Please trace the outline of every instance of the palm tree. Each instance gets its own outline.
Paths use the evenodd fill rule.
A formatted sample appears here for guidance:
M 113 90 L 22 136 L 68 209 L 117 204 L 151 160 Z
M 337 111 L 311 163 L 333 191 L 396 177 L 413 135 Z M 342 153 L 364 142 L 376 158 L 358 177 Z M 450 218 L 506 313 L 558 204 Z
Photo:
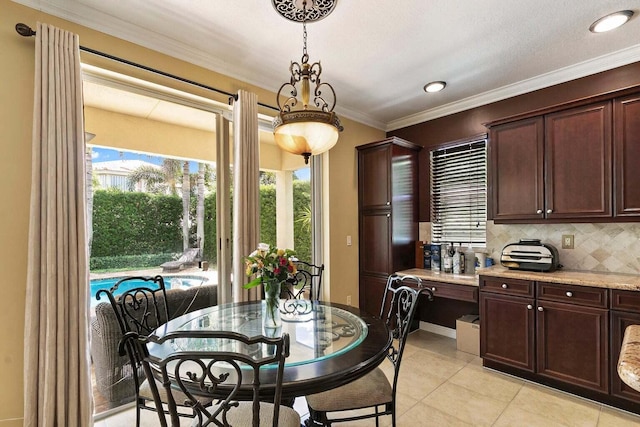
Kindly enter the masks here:
M 128 182 L 130 190 L 134 189 L 136 184 L 142 182 L 146 183 L 146 191 L 152 193 L 169 193 L 177 196 L 177 181 L 182 178 L 183 222 L 183 250 L 189 249 L 189 214 L 190 192 L 189 162 L 174 159 L 164 158 L 160 168 L 149 165 L 143 165 L 132 171 L 128 177 Z
M 160 168 L 154 166 L 146 165 L 141 166 L 130 173 L 128 177 L 129 189 L 133 190 L 136 184 L 142 182 L 146 183 L 147 191 L 151 193 L 169 193 L 175 195 L 177 194 L 177 183 L 182 173 L 182 166 L 180 160 L 170 159 L 164 159 Z

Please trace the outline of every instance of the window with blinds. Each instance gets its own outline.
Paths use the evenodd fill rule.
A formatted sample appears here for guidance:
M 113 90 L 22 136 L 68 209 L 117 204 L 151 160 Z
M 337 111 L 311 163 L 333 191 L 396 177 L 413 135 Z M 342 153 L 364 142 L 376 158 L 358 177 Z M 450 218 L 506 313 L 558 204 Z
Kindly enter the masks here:
M 459 243 L 482 247 L 486 245 L 487 189 L 487 157 L 486 138 L 436 150 L 430 152 L 431 174 L 431 205 L 432 239 L 433 243 Z

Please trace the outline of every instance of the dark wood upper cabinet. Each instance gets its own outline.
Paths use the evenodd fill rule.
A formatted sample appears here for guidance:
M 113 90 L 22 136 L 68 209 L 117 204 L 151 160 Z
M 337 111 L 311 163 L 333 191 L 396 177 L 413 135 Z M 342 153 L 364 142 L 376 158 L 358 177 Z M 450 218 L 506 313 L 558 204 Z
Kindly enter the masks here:
M 545 116 L 545 213 L 547 218 L 608 218 L 612 217 L 611 152 L 611 102 L 594 104 L 559 112 Z
M 360 205 L 360 209 L 365 209 L 386 208 L 390 207 L 391 201 L 390 169 L 392 154 L 392 150 L 389 145 L 378 145 L 365 150 L 359 150 L 358 170 L 359 182 L 363 183 L 359 186 Z M 375 176 L 375 180 L 371 179 Z
M 490 218 L 497 222 L 529 222 L 614 221 L 613 198 L 614 189 L 613 170 L 613 140 L 614 114 L 611 99 L 600 102 L 510 122 L 500 122 L 490 126 L 489 149 L 490 153 L 489 182 Z M 628 184 L 632 182 L 629 170 L 640 167 L 640 144 L 630 148 L 640 133 L 640 102 L 638 98 L 627 98 L 625 103 L 616 100 L 616 128 L 619 135 L 616 150 L 617 191 L 622 193 L 617 196 L 618 203 L 627 203 L 627 207 L 621 208 L 629 216 L 640 215 L 640 190 Z M 628 159 L 625 151 L 631 152 L 632 159 Z
M 494 220 L 525 219 L 540 219 L 544 217 L 543 211 L 544 195 L 543 159 L 544 141 L 544 123 L 542 117 L 535 118 L 504 124 L 491 129 L 490 134 L 489 157 L 490 161 L 489 176 L 491 199 L 491 208 Z
M 632 96 L 614 100 L 614 120 L 613 139 L 614 151 L 615 209 L 614 213 L 616 217 L 625 217 L 640 216 L 640 186 L 637 185 L 640 168 L 640 93 Z

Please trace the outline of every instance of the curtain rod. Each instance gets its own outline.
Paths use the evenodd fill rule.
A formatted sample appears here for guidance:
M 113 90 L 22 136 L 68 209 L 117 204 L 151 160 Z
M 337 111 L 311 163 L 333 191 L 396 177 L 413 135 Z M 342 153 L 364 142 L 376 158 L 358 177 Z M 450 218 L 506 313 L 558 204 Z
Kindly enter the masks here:
M 206 85 L 165 72 L 137 63 L 86 47 L 80 46 L 80 50 L 118 62 L 141 69 L 188 84 L 212 91 L 228 96 L 228 103 L 231 104 L 238 99 L 237 95 Z M 36 36 L 36 32 L 29 26 L 23 23 L 16 23 L 15 28 L 17 33 L 24 37 Z M 259 106 L 278 111 L 280 110 L 276 107 L 258 102 Z

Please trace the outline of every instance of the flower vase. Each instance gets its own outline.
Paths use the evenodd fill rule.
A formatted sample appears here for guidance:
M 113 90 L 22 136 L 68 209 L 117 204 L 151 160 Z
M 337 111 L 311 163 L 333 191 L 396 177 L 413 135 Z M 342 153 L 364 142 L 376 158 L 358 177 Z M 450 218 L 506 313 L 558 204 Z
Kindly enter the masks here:
M 281 327 L 282 323 L 279 305 L 280 297 L 281 282 L 276 280 L 272 280 L 264 282 L 265 300 L 263 306 L 263 314 L 262 312 L 263 326 L 266 329 L 276 329 Z

